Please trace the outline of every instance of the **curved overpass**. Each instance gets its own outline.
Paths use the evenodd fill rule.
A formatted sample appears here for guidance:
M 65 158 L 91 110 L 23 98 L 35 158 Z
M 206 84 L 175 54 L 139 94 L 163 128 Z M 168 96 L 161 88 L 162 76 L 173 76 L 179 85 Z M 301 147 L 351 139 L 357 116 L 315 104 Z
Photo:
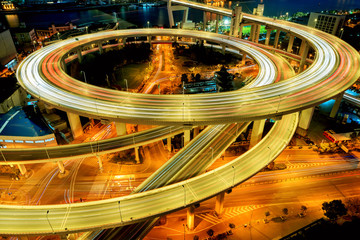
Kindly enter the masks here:
M 184 124 L 203 125 L 244 121 L 274 117 L 313 106 L 325 101 L 347 89 L 359 75 L 359 54 L 350 46 L 336 37 L 301 26 L 305 30 L 299 30 L 317 52 L 316 59 L 309 69 L 285 81 L 266 86 L 258 87 L 251 90 L 241 90 L 225 93 L 193 95 L 148 95 L 103 89 L 76 81 L 64 73 L 59 62 L 70 50 L 80 44 L 96 42 L 100 39 L 119 38 L 126 36 L 160 35 L 193 37 L 223 44 L 246 52 L 254 58 L 258 53 L 244 41 L 240 41 L 229 37 L 211 33 L 203 33 L 191 31 L 168 29 L 146 29 L 106 32 L 84 37 L 79 41 L 72 39 L 44 48 L 41 52 L 31 55 L 21 64 L 17 74 L 18 79 L 24 88 L 37 97 L 59 108 L 75 112 L 81 115 L 133 123 L 164 125 L 180 125 Z M 79 94 L 86 94 L 87 98 L 79 97 Z M 259 66 L 259 68 L 268 68 L 268 66 Z M 265 74 L 274 74 L 270 71 Z
M 111 119 L 127 120 L 129 113 L 116 115 L 120 109 L 127 109 L 134 115 L 133 122 L 150 122 L 160 124 L 202 124 L 237 121 L 247 119 L 258 119 L 270 116 L 282 115 L 286 113 L 309 107 L 328 99 L 343 91 L 359 77 L 359 55 L 348 45 L 337 39 L 315 31 L 311 34 L 304 31 L 305 36 L 318 53 L 313 65 L 301 74 L 282 82 L 253 89 L 246 89 L 228 93 L 192 96 L 155 96 L 121 93 L 114 99 L 117 104 L 124 103 L 107 115 Z M 233 161 L 217 169 L 191 179 L 162 188 L 123 197 L 94 202 L 66 205 L 26 206 L 11 206 L 1 205 L 0 226 L 1 233 L 16 234 L 36 234 L 54 232 L 59 233 L 118 226 L 139 221 L 179 209 L 211 197 L 246 180 L 271 161 L 284 149 L 292 136 L 297 125 L 298 119 L 297 113 L 283 116 L 282 120 L 277 122 L 269 133 L 257 146 Z M 46 82 L 42 82 L 37 66 L 40 62 L 31 55 L 29 59 L 21 64 L 21 69 L 17 74 L 24 87 L 29 87 L 30 92 L 45 100 L 43 85 L 51 86 Z M 86 88 L 93 96 L 88 96 L 86 103 L 95 103 L 90 114 L 98 115 L 111 104 L 101 91 L 95 88 Z M 210 34 L 193 32 L 194 37 L 202 39 L 221 39 L 221 43 L 236 48 L 232 38 Z M 166 30 L 156 33 L 160 30 L 135 30 L 150 35 L 174 35 L 179 34 L 191 36 L 191 32 L 177 30 L 170 34 Z M 72 80 L 68 78 L 58 84 L 66 87 Z M 64 90 L 55 89 L 52 85 L 51 90 L 63 93 L 72 94 Z M 190 115 L 195 110 L 199 111 L 198 117 Z M 155 113 L 161 113 L 164 117 L 152 117 Z M 52 72 L 52 75 L 61 74 L 62 70 L 58 68 L 60 72 Z M 209 114 L 200 109 L 214 110 Z M 100 96 L 105 99 L 97 100 L 94 96 Z M 64 45 L 60 52 L 68 50 Z M 87 105 L 82 105 L 80 109 L 74 111 L 80 111 Z M 27 79 L 25 84 L 25 76 L 32 76 Z M 175 113 L 182 110 L 182 114 Z M 179 105 L 176 101 L 182 100 Z M 263 17 L 258 20 L 263 22 Z M 249 105 L 239 105 L 245 103 Z

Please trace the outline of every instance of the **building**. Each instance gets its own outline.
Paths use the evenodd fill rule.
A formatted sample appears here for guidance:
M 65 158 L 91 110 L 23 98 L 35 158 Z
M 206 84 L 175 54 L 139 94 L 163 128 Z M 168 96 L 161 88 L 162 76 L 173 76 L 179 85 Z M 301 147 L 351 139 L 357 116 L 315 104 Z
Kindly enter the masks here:
M 74 25 L 70 22 L 70 24 L 69 25 L 61 26 L 55 26 L 53 23 L 52 26 L 47 29 L 43 30 L 41 29 L 37 29 L 36 32 L 36 36 L 37 36 L 39 41 L 43 41 L 46 39 L 50 38 L 51 36 L 60 32 L 64 32 L 70 30 L 76 29 L 76 26 Z
M 15 8 L 12 2 L 10 1 L 1 1 L 1 9 L 6 10 L 11 10 L 15 9 Z
M 60 1 L 54 0 L 25 0 L 25 3 L 29 5 L 36 5 L 53 4 L 62 4 L 71 3 L 75 3 L 75 0 L 58 0 Z
M 16 61 L 16 57 L 17 53 L 12 37 L 9 30 L 1 31 L 0 29 L 0 50 L 1 48 L 0 55 L 0 65 L 5 66 L 10 66 L 7 68 L 11 68 L 13 67 L 8 65 L 15 61 Z
M 339 36 L 342 34 L 343 30 L 343 26 L 345 19 L 346 15 L 338 15 L 319 13 L 311 12 L 308 23 L 308 26 L 310 26 L 330 34 L 334 35 Z
M 15 41 L 15 43 L 19 48 L 24 49 L 30 49 L 35 48 L 35 46 L 37 43 L 37 39 L 36 34 L 34 29 L 28 28 L 13 28 L 12 31 Z

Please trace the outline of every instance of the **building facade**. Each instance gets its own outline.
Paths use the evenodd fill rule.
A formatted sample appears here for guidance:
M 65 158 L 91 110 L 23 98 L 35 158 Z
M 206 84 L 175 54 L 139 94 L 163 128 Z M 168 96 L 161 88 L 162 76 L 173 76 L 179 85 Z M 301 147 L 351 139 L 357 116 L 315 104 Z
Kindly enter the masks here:
M 4 66 L 6 65 L 14 59 L 16 58 L 17 53 L 15 45 L 12 38 L 11 34 L 9 30 L 2 31 L 2 33 L 0 29 L 0 50 L 1 48 L 0 55 L 0 64 Z
M 336 15 L 319 13 L 311 12 L 308 23 L 308 26 L 310 26 L 325 32 L 332 34 L 332 35 L 341 36 L 343 29 L 343 25 L 345 20 L 345 16 L 343 15 Z

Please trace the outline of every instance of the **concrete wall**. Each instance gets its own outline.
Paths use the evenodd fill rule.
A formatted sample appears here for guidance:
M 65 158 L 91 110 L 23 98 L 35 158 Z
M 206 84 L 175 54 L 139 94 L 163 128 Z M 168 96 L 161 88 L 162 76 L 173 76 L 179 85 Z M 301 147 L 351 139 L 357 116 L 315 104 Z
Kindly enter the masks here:
M 23 106 L 25 102 L 26 96 L 27 96 L 26 92 L 23 88 L 19 87 L 11 96 L 1 103 L 0 104 L 0 113 L 6 113 L 15 106 Z
M 16 50 L 14 43 L 9 30 L 5 30 L 7 31 L 0 32 L 0 64 L 4 65 L 8 63 L 10 61 L 15 58 L 17 53 Z

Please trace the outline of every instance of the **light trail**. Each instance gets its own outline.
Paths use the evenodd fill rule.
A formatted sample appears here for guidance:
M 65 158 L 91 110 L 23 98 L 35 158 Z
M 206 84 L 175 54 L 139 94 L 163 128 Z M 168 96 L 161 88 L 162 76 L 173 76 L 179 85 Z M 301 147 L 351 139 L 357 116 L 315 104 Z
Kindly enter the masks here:
M 154 29 L 118 31 L 88 35 L 75 44 L 73 40 L 68 40 L 45 49 L 37 55 L 33 54 L 21 64 L 17 76 L 22 85 L 34 95 L 60 108 L 76 112 L 82 115 L 101 116 L 129 122 L 168 125 L 194 124 L 199 125 L 226 123 L 237 121 L 258 119 L 282 115 L 282 120 L 276 123 L 267 136 L 255 147 L 233 161 L 217 169 L 187 180 L 161 188 L 123 197 L 86 203 L 72 204 L 70 209 L 62 205 L 24 206 L 14 206 L 0 205 L 0 234 L 37 234 L 53 232 L 62 233 L 117 226 L 133 223 L 179 209 L 214 196 L 238 184 L 252 176 L 274 159 L 286 146 L 293 134 L 298 122 L 298 114 L 283 115 L 292 112 L 313 106 L 334 96 L 347 89 L 360 75 L 358 53 L 347 44 L 332 36 L 294 24 L 274 22 L 270 19 L 257 17 L 252 20 L 292 30 L 302 35 L 316 51 L 317 55 L 311 67 L 297 76 L 281 82 L 265 86 L 226 93 L 185 96 L 133 94 L 101 89 L 75 81 L 62 72 L 58 60 L 55 65 L 50 59 L 61 59 L 69 50 L 65 44 L 75 45 L 125 36 L 156 35 L 185 36 L 214 41 L 248 53 L 255 59 L 259 58 L 258 53 L 244 41 L 209 33 L 177 30 L 160 30 Z M 261 65 L 265 60 L 258 61 L 259 70 L 266 69 L 265 77 L 269 77 L 268 66 Z M 80 85 L 82 90 L 81 94 L 86 93 L 87 98 L 80 97 Z M 50 55 L 49 62 L 42 61 Z M 43 76 L 52 77 L 44 81 Z M 66 222 L 62 221 L 66 215 Z M 182 111 L 186 106 L 186 111 Z

